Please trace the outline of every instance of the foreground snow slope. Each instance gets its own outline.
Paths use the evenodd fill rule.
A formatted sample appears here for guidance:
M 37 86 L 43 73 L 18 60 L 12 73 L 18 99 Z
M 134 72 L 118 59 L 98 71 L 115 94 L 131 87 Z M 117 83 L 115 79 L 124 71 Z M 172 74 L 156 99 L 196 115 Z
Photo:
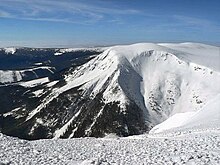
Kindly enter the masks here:
M 206 165 L 204 164 L 216 165 L 220 164 L 220 134 L 219 130 L 207 130 L 207 131 L 178 136 L 176 137 L 172 133 L 172 138 L 164 137 L 166 138 L 156 137 L 147 138 L 146 136 L 137 136 L 126 138 L 89 138 L 63 139 L 57 139 L 30 141 L 20 140 L 16 138 L 7 137 L 1 134 L 0 135 L 0 164 L 42 164 L 49 165 L 47 164 L 72 165 L 90 165 L 94 164 L 105 165 L 117 165 L 121 164 L 125 165 L 138 164 L 142 164 L 146 165 L 153 164 L 161 165 L 166 164 L 193 164 Z

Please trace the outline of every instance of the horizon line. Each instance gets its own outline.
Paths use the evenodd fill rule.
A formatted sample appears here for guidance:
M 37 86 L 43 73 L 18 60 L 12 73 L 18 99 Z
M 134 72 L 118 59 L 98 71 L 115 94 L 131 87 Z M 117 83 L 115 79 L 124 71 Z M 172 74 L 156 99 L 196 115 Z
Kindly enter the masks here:
M 137 42 L 123 43 L 105 44 L 72 44 L 63 44 L 45 45 L 46 46 L 41 45 L 37 46 L 33 46 L 29 45 L 29 46 L 25 44 L 21 45 L 12 45 L 8 46 L 0 47 L 0 49 L 9 48 L 29 48 L 44 49 L 48 48 L 49 49 L 58 48 L 62 49 L 63 48 L 89 48 L 106 47 L 111 47 L 119 45 L 131 45 L 141 43 L 153 43 L 157 44 L 162 43 L 175 43 L 179 44 L 184 43 L 196 43 L 209 45 L 214 46 L 220 47 L 220 42 L 216 42 L 200 41 L 202 42 L 194 41 L 172 41 L 158 42 L 144 41 L 141 41 Z

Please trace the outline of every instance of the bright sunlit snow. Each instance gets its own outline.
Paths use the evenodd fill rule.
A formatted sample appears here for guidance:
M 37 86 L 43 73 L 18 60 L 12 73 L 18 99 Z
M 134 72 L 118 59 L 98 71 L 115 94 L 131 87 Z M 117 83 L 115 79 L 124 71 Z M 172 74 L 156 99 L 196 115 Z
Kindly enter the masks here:
M 169 135 L 172 137 L 163 137 L 155 136 L 148 137 L 147 135 L 141 136 L 137 136 L 126 138 L 89 138 L 63 139 L 42 140 L 32 141 L 20 140 L 16 138 L 8 137 L 0 134 L 0 163 L 5 164 L 38 164 L 47 165 L 51 164 L 80 165 L 92 165 L 96 164 L 103 165 L 115 165 L 124 164 L 122 165 L 141 164 L 145 165 L 154 164 L 187 164 L 189 165 L 194 164 L 198 165 L 203 164 L 217 165 L 220 164 L 220 150 L 219 146 L 220 140 L 220 131 L 207 130 L 202 132 L 198 132 L 182 135 L 180 132 L 175 134 Z
M 10 54 L 14 54 L 16 52 L 16 48 L 4 48 L 5 53 Z

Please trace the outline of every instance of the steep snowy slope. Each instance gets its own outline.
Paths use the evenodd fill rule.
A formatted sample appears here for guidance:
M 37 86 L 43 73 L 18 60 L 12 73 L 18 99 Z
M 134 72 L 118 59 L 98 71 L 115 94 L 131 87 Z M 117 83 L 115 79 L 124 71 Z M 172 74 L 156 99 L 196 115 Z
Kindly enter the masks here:
M 60 81 L 41 97 L 39 103 L 34 106 L 25 106 L 21 109 L 15 112 L 21 114 L 19 121 L 13 126 L 17 133 L 12 132 L 15 131 L 10 128 L 11 132 L 7 132 L 6 128 L 4 133 L 18 135 L 24 128 L 25 130 L 21 136 L 28 138 L 57 138 L 61 137 L 66 138 L 88 136 L 102 137 L 110 133 L 114 133 L 120 136 L 125 136 L 142 133 L 148 131 L 154 126 L 164 121 L 175 114 L 182 113 L 192 114 L 203 110 L 208 103 L 215 99 L 220 92 L 220 74 L 218 70 L 217 60 L 219 52 L 217 47 L 200 44 L 187 43 L 183 44 L 160 44 L 144 43 L 124 46 L 116 46 L 109 48 L 104 52 L 83 65 L 70 70 L 65 76 L 64 80 Z M 185 120 L 180 117 L 179 120 Z M 182 48 L 185 44 L 187 47 Z M 20 123 L 19 127 L 15 126 Z
M 220 64 L 220 48 L 212 46 L 202 44 L 192 43 L 183 43 L 181 44 L 159 44 L 182 52 L 187 52 L 178 55 L 188 61 L 191 61 L 205 65 L 216 70 L 217 75 L 213 79 L 209 79 L 210 77 L 206 77 L 202 78 L 207 80 L 205 85 L 202 79 L 197 79 L 198 82 L 204 85 L 201 89 L 204 94 L 208 96 L 206 101 L 205 106 L 201 107 L 198 111 L 193 111 L 190 108 L 187 112 L 176 111 L 170 115 L 171 117 L 167 119 L 167 120 L 156 126 L 149 133 L 161 133 L 165 134 L 168 130 L 169 132 L 179 130 L 180 132 L 184 130 L 190 130 L 192 131 L 200 129 L 204 129 L 215 128 L 219 127 L 220 123 L 220 94 L 219 90 L 220 86 L 219 72 Z M 213 88 L 212 91 L 216 91 L 210 98 L 211 91 L 207 92 L 206 88 L 208 87 L 206 84 L 209 83 L 211 88 Z M 182 101 L 183 105 L 188 105 Z
M 157 133 L 161 133 L 166 134 L 166 131 L 172 132 L 173 131 L 180 131 L 178 132 L 188 131 L 186 132 L 193 131 L 215 129 L 219 129 L 220 125 L 220 94 L 217 96 L 209 102 L 200 110 L 196 112 L 177 113 L 172 116 L 165 121 L 160 124 L 155 126 L 150 132 L 152 134 Z

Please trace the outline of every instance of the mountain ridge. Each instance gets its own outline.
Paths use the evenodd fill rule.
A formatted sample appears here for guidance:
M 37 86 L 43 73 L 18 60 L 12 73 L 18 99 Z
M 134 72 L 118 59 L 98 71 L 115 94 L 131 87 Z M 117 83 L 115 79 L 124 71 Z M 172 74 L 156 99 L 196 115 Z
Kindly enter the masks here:
M 213 100 L 220 91 L 219 83 L 220 81 L 220 75 L 216 70 L 216 62 L 213 68 L 209 68 L 210 64 L 206 62 L 202 61 L 206 66 L 194 63 L 195 55 L 199 55 L 199 50 L 213 53 L 217 51 L 217 47 L 186 43 L 173 45 L 163 44 L 142 43 L 131 45 L 110 47 L 102 53 L 84 64 L 68 71 L 64 76 L 63 83 L 59 83 L 53 87 L 42 97 L 40 97 L 40 103 L 34 108 L 29 109 L 27 114 L 21 117 L 22 122 L 28 135 L 21 135 L 31 138 L 36 138 L 38 128 L 43 128 L 45 135 L 39 135 L 39 138 L 44 138 L 61 137 L 66 138 L 86 136 L 91 136 L 102 137 L 110 133 L 115 133 L 120 136 L 125 136 L 147 132 L 154 126 L 164 121 L 174 114 L 185 112 L 194 112 L 203 108 L 209 100 Z M 203 59 L 213 58 L 217 58 L 219 54 L 208 54 L 202 53 Z M 182 44 L 189 52 L 191 47 L 193 54 L 182 51 Z M 62 114 L 60 118 L 56 113 Z

